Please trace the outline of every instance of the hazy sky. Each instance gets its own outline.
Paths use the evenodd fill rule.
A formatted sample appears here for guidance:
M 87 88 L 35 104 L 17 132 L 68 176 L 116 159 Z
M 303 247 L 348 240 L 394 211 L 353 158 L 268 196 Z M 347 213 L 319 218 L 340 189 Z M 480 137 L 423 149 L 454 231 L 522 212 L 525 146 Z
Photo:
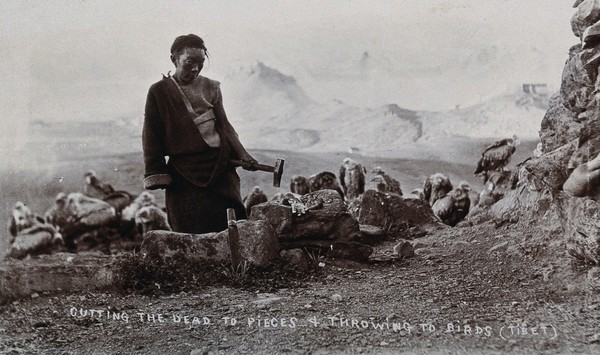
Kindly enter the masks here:
M 111 118 L 115 115 L 140 115 L 148 86 L 172 68 L 168 50 L 176 35 L 194 33 L 205 37 L 211 57 L 205 75 L 221 80 L 233 69 L 260 61 L 292 77 L 312 96 L 324 97 L 336 91 L 336 75 L 347 74 L 366 51 L 375 63 L 371 69 L 377 79 L 364 85 L 339 79 L 341 93 L 349 88 L 366 99 L 363 104 L 378 104 L 377 99 L 396 102 L 410 108 L 445 109 L 455 103 L 469 103 L 467 96 L 475 92 L 485 95 L 514 82 L 546 82 L 557 89 L 569 47 L 579 41 L 571 32 L 569 20 L 574 11 L 571 0 L 437 0 L 357 1 L 348 0 L 290 1 L 149 1 L 23 1 L 1 0 L 0 5 L 0 57 L 2 61 L 3 90 L 0 94 L 0 113 L 6 128 L 25 129 L 21 123 L 31 119 Z M 430 87 L 439 71 L 439 78 L 449 81 L 436 88 Z M 402 96 L 416 90 L 420 93 L 410 100 Z M 400 85 L 397 96 L 392 91 Z M 319 85 L 321 79 L 328 83 Z

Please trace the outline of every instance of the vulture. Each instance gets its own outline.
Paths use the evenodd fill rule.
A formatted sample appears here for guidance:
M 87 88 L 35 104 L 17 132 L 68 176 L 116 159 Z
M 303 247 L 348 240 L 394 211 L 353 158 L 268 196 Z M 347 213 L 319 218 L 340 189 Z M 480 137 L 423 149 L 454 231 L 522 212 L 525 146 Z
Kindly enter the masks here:
M 59 244 L 63 244 L 62 236 L 55 227 L 40 216 L 33 213 L 23 202 L 19 201 L 14 206 L 9 224 L 10 237 L 9 238 L 9 246 L 6 256 L 13 258 L 23 258 L 29 255 L 34 255 L 50 253 L 55 249 L 55 245 Z
M 267 197 L 259 185 L 253 187 L 252 191 L 246 196 L 244 197 L 243 201 L 246 211 L 247 216 L 250 216 L 251 208 L 254 206 L 268 201 Z
M 514 137 L 501 140 L 496 142 L 485 149 L 477 165 L 474 175 L 484 175 L 484 182 L 486 182 L 490 172 L 495 171 L 503 171 L 510 161 L 511 157 L 515 151 L 516 147 L 519 143 L 517 136 L 512 136 Z
M 84 189 L 84 194 L 90 197 L 101 199 L 103 199 L 107 197 L 116 191 L 113 188 L 110 184 L 106 184 L 99 180 L 94 170 L 90 170 L 85 173 L 86 186 L 85 184 Z
M 160 208 L 151 204 L 150 206 L 145 206 L 139 209 L 136 213 L 134 218 L 137 228 L 141 235 L 143 235 L 147 232 L 153 230 L 166 230 L 170 232 L 171 228 L 168 222 L 168 217 L 166 213 Z
M 466 217 L 469 211 L 471 203 L 469 197 L 469 193 L 471 189 L 468 183 L 462 181 L 458 188 L 455 189 L 445 196 L 437 200 L 432 207 L 434 214 L 444 223 L 451 226 L 455 226 Z
M 346 198 L 351 199 L 358 197 L 364 192 L 365 188 L 365 179 L 366 169 L 359 163 L 348 157 L 344 159 L 339 171 L 340 182 Z
M 416 188 L 411 191 L 411 197 L 416 198 L 422 200 L 426 200 L 424 194 L 423 189 L 421 188 Z
M 54 205 L 45 214 L 46 221 L 59 229 L 66 245 L 72 247 L 72 242 L 76 236 L 80 234 L 83 230 L 106 226 L 116 220 L 116 210 L 106 202 L 100 199 L 92 198 L 78 192 L 68 194 L 60 193 L 56 196 Z
M 134 220 L 136 212 L 143 207 L 148 206 L 155 206 L 157 205 L 155 196 L 151 193 L 147 191 L 144 191 L 134 199 L 128 206 L 124 208 L 121 214 L 121 218 L 126 221 L 130 221 Z
M 42 218 L 34 214 L 30 209 L 30 208 L 20 201 L 17 201 L 13 208 L 11 217 L 8 224 L 10 234 L 13 238 L 21 231 L 30 227 L 39 222 L 44 222 Z
M 63 192 L 59 192 L 56 196 L 54 201 L 54 205 L 49 208 L 45 213 L 44 216 L 45 221 L 48 223 L 58 227 L 63 226 L 67 223 L 70 218 L 70 214 L 66 207 L 67 205 L 67 195 Z
M 28 255 L 49 254 L 56 249 L 56 246 L 64 244 L 62 236 L 53 225 L 43 222 L 39 222 L 19 232 L 10 246 L 7 253 L 7 257 L 21 259 Z
M 304 176 L 294 175 L 291 179 L 290 186 L 290 190 L 291 192 L 299 195 L 303 195 L 307 194 L 310 190 L 308 179 Z
M 335 174 L 329 171 L 325 171 L 318 174 L 313 175 L 309 177 L 310 192 L 321 190 L 329 189 L 337 191 L 344 200 L 344 194 L 342 190 L 337 182 L 337 178 Z
M 538 158 L 542 156 L 543 154 L 543 144 L 540 142 L 539 142 L 536 147 L 536 148 L 533 152 L 533 156 L 534 158 Z
M 424 200 L 428 202 L 431 207 L 439 199 L 443 197 L 454 189 L 448 177 L 440 173 L 436 173 L 425 179 L 423 186 L 423 192 Z
M 380 166 L 374 168 L 371 172 L 375 174 L 376 176 L 380 176 L 385 180 L 386 186 L 386 192 L 391 193 L 397 194 L 401 196 L 403 195 L 403 193 L 401 189 L 400 182 L 385 173 L 385 172 Z
M 114 208 L 117 214 L 117 215 L 121 216 L 124 209 L 128 207 L 132 202 L 134 198 L 129 192 L 123 190 L 112 192 L 112 193 L 101 199 L 106 202 Z
M 384 194 L 388 192 L 388 187 L 385 179 L 380 175 L 377 175 L 371 179 L 369 183 L 369 187 L 368 189 L 377 191 Z

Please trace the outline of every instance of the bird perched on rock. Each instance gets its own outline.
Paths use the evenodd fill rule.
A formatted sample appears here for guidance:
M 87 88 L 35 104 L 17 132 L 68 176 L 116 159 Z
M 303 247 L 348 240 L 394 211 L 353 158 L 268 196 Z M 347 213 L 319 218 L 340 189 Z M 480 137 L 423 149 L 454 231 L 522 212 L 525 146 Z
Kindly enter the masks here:
M 267 197 L 263 191 L 260 186 L 256 185 L 252 190 L 243 200 L 244 206 L 245 206 L 247 215 L 249 216 L 251 211 L 252 207 L 261 203 L 268 202 Z
M 388 187 L 386 182 L 382 175 L 375 175 L 369 182 L 367 189 L 370 190 L 374 190 L 384 194 L 389 192 L 388 191 Z
M 12 212 L 11 217 L 8 224 L 8 228 L 11 236 L 15 237 L 19 232 L 30 227 L 39 222 L 45 222 L 42 218 L 35 215 L 27 205 L 20 201 L 17 201 L 14 206 Z
M 540 142 L 539 142 L 533 152 L 533 156 L 534 158 L 538 158 L 542 156 L 544 154 L 543 151 L 543 144 Z
M 381 176 L 385 181 L 386 185 L 386 189 L 388 193 L 392 193 L 397 194 L 401 196 L 403 195 L 400 182 L 385 173 L 385 172 L 381 167 L 377 166 L 371 172 L 375 174 L 377 176 Z
M 99 180 L 94 170 L 89 170 L 84 174 L 86 182 L 84 189 L 84 194 L 90 197 L 101 199 L 103 199 L 108 196 L 115 191 L 113 187 L 109 184 L 103 182 Z
M 517 136 L 516 135 L 511 138 L 504 139 L 496 142 L 485 149 L 477 165 L 474 175 L 483 175 L 484 179 L 484 184 L 487 180 L 490 172 L 495 171 L 503 171 L 508 164 L 519 143 Z
M 123 190 L 112 192 L 112 193 L 101 199 L 106 202 L 114 208 L 115 208 L 117 215 L 121 216 L 124 209 L 131 205 L 132 201 L 134 200 L 134 196 L 128 192 Z
M 434 214 L 444 223 L 451 226 L 454 226 L 464 219 L 467 215 L 469 211 L 471 203 L 469 197 L 469 193 L 471 189 L 468 183 L 462 181 L 458 188 L 454 189 L 452 192 L 437 200 L 432 207 Z
M 299 195 L 303 195 L 307 194 L 310 190 L 309 182 L 307 178 L 303 176 L 298 175 L 294 175 L 291 179 L 290 186 L 290 190 L 291 192 Z
M 55 226 L 61 226 L 66 224 L 70 216 L 66 208 L 67 202 L 67 195 L 63 192 L 59 192 L 56 196 L 53 205 L 45 212 L 44 217 L 45 221 Z
M 416 188 L 411 191 L 411 196 L 412 198 L 416 198 L 422 200 L 426 200 L 425 197 L 424 193 L 422 188 Z
M 364 193 L 365 187 L 365 179 L 366 169 L 362 165 L 351 158 L 348 157 L 344 159 L 339 171 L 340 181 L 346 198 L 352 199 L 357 197 Z
M 439 199 L 443 197 L 450 192 L 453 188 L 452 184 L 450 180 L 446 175 L 440 173 L 436 173 L 426 178 L 423 184 L 423 192 L 424 198 L 429 204 L 431 206 Z
M 122 220 L 129 221 L 134 220 L 136 212 L 143 207 L 148 206 L 157 206 L 156 198 L 153 194 L 148 191 L 143 191 L 126 207 L 122 210 L 121 216 Z
M 136 213 L 134 218 L 137 228 L 141 235 L 143 235 L 147 232 L 153 230 L 166 230 L 170 232 L 171 228 L 168 222 L 168 217 L 166 213 L 160 208 L 156 206 L 150 205 L 152 206 L 145 206 L 139 209 Z
M 310 192 L 321 190 L 330 189 L 337 191 L 344 200 L 344 194 L 341 188 L 337 182 L 337 178 L 335 174 L 329 171 L 325 171 L 318 174 L 312 175 L 309 178 Z

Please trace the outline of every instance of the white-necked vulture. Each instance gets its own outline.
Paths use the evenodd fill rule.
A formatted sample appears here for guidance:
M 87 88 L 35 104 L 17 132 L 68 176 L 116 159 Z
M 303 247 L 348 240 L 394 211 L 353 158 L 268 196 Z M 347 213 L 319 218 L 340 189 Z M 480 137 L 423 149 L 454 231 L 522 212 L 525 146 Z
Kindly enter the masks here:
M 487 181 L 490 172 L 495 171 L 503 171 L 505 167 L 509 164 L 511 158 L 519 142 L 516 136 L 511 137 L 513 138 L 507 138 L 496 142 L 485 149 L 477 165 L 474 175 L 484 175 L 484 182 Z
M 352 199 L 357 197 L 364 193 L 365 187 L 365 179 L 366 169 L 359 163 L 348 157 L 344 159 L 339 172 L 340 182 L 347 199 Z

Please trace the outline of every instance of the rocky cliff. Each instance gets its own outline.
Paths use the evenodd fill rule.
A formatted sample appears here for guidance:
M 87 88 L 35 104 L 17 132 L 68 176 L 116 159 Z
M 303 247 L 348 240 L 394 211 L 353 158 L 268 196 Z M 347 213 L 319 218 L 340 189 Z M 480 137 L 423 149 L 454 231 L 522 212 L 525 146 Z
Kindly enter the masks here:
M 567 252 L 578 259 L 590 264 L 600 265 L 600 205 L 595 195 L 589 194 L 579 197 L 574 197 L 563 190 L 563 186 L 574 170 L 597 156 L 600 151 L 600 81 L 598 75 L 600 63 L 600 20 L 600 0 L 575 1 L 575 12 L 571 20 L 572 31 L 581 42 L 570 47 L 569 54 L 564 67 L 560 92 L 551 98 L 548 109 L 541 124 L 540 135 L 544 153 L 539 157 L 530 159 L 522 164 L 518 173 L 519 178 L 517 187 L 490 209 L 496 218 L 502 220 L 521 220 L 530 225 L 535 224 L 552 236 L 545 242 L 565 248 Z M 595 181 L 587 180 L 588 185 L 593 185 Z

